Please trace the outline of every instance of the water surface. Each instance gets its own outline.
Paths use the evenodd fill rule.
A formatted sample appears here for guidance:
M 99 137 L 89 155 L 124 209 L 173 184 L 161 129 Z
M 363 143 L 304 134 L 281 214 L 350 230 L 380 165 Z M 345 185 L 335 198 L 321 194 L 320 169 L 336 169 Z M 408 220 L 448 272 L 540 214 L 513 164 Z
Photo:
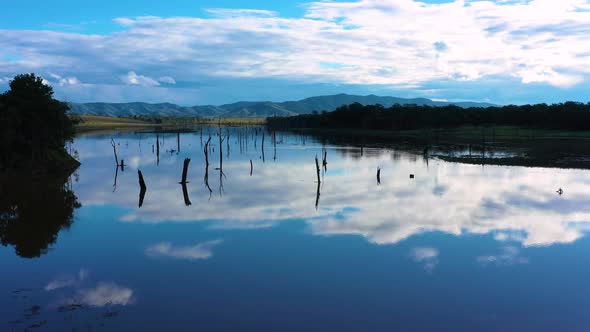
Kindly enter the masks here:
M 585 237 L 590 227 L 590 171 L 582 170 L 469 165 L 433 160 L 411 149 L 376 146 L 325 145 L 317 138 L 276 132 L 276 153 L 271 133 L 266 132 L 262 159 L 262 130 L 241 128 L 223 129 L 221 166 L 218 128 L 205 128 L 202 139 L 200 131 L 180 134 L 180 147 L 176 133 L 159 133 L 160 156 L 158 161 L 155 133 L 88 135 L 77 138 L 72 146 L 83 165 L 68 179 L 35 182 L 4 178 L 1 191 L 0 262 L 0 331 L 83 331 L 200 331 L 586 331 L 590 329 L 590 241 Z M 327 153 L 327 169 L 321 169 L 318 187 L 314 157 L 322 164 L 323 148 Z M 186 185 L 180 185 L 184 158 L 191 158 Z M 116 168 L 111 139 L 115 142 L 119 159 L 125 159 L 125 170 Z M 142 172 L 147 188 L 141 204 L 137 169 Z M 208 171 L 205 166 L 203 145 L 211 132 Z M 380 167 L 380 184 L 375 175 Z

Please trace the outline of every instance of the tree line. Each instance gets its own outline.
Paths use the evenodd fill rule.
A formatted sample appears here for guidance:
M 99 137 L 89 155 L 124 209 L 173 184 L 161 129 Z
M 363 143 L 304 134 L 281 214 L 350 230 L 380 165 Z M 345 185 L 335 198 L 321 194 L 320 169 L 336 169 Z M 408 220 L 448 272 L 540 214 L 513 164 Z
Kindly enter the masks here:
M 557 104 L 513 105 L 482 108 L 477 107 L 463 108 L 453 105 L 438 107 L 434 106 L 406 105 L 396 104 L 388 108 L 381 105 L 368 105 L 364 106 L 358 103 L 341 106 L 334 111 L 293 116 L 289 117 L 267 117 L 267 126 L 277 129 L 300 128 L 360 129 L 387 130 L 408 130 L 428 128 L 448 128 L 466 126 L 516 126 L 523 127 L 568 130 L 590 130 L 590 103 L 566 102 Z

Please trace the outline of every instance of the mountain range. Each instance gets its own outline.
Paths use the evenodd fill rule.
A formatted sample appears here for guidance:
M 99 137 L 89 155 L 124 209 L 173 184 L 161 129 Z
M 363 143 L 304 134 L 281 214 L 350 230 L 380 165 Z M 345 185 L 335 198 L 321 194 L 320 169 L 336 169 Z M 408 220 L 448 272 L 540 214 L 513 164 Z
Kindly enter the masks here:
M 239 102 L 217 106 L 208 105 L 202 106 L 181 106 L 169 103 L 163 103 L 153 104 L 140 102 L 124 103 L 69 103 L 70 113 L 75 114 L 110 116 L 120 117 L 143 116 L 198 117 L 213 117 L 246 118 L 277 116 L 288 116 L 315 112 L 332 111 L 341 106 L 351 104 L 356 102 L 365 105 L 380 104 L 387 107 L 397 104 L 411 104 L 437 106 L 456 105 L 460 107 L 487 107 L 494 106 L 493 104 L 469 102 L 449 102 L 435 101 L 424 98 L 407 99 L 394 97 L 369 95 L 365 96 L 343 94 L 312 97 L 297 101 L 277 102 L 264 101 L 260 102 Z

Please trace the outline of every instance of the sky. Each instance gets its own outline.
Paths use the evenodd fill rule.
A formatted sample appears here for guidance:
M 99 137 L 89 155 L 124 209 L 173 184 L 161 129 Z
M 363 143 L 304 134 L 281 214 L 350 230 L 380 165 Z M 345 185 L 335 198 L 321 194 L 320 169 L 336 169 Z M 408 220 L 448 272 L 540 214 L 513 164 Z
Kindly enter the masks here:
M 241 101 L 283 101 L 336 93 L 387 95 L 401 97 L 425 97 L 437 100 L 493 102 L 497 104 L 554 103 L 570 100 L 590 102 L 590 0 L 494 0 L 490 1 L 394 0 L 301 1 L 297 0 L 170 0 L 166 1 L 64 0 L 43 1 L 32 0 L 4 4 L 0 16 L 0 91 L 7 90 L 10 79 L 20 73 L 34 72 L 54 87 L 56 97 L 71 102 L 170 102 L 182 105 L 219 104 Z

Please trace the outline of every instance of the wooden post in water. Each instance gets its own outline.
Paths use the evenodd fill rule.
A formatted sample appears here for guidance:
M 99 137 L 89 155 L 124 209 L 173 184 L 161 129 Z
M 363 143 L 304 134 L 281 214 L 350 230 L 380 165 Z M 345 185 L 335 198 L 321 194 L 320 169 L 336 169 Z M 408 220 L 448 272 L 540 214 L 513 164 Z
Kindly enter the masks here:
M 380 175 L 381 171 L 381 169 L 379 166 L 377 169 L 377 184 L 380 185 L 381 183 Z
M 250 165 L 251 167 L 250 172 L 250 176 L 252 176 L 253 172 L 253 163 L 251 159 L 250 161 Z

